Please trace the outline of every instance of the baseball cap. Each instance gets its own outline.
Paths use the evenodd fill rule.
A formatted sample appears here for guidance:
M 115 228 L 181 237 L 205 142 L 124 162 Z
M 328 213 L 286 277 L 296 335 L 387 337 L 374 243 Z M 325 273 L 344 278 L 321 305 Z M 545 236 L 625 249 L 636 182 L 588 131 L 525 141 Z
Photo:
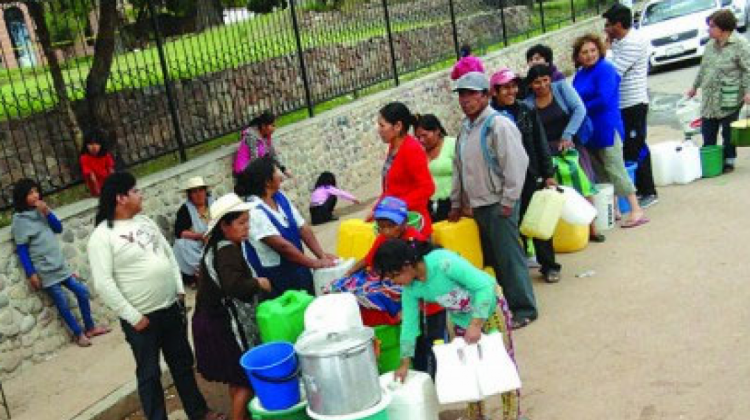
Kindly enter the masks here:
M 487 77 L 484 73 L 476 72 L 469 72 L 458 79 L 453 91 L 456 92 L 463 89 L 468 90 L 478 91 L 482 91 L 489 90 L 490 86 L 489 81 Z
M 506 67 L 507 68 L 501 68 L 500 70 L 493 74 L 490 80 L 490 85 L 493 87 L 500 85 L 504 85 L 513 81 L 519 79 L 519 76 L 515 74 L 512 70 Z
M 406 221 L 408 214 L 407 206 L 404 201 L 395 197 L 386 196 L 379 202 L 374 211 L 374 219 L 387 219 L 398 225 L 402 224 Z

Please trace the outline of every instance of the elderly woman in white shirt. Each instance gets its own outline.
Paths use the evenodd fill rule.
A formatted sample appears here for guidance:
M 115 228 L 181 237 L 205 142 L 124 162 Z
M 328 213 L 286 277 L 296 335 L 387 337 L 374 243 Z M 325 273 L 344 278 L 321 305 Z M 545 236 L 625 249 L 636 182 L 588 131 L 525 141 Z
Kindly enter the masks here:
M 248 197 L 248 202 L 253 205 L 250 215 L 250 238 L 245 247 L 245 255 L 258 276 L 270 279 L 273 290 L 267 297 L 274 298 L 289 290 L 303 290 L 314 295 L 311 269 L 330 267 L 334 265 L 335 256 L 324 252 L 313 232 L 292 202 L 279 190 L 284 176 L 276 161 L 270 157 L 263 157 L 252 162 L 248 167 L 237 179 L 236 191 L 239 195 Z M 315 258 L 310 257 L 304 253 L 303 243 L 311 250 Z

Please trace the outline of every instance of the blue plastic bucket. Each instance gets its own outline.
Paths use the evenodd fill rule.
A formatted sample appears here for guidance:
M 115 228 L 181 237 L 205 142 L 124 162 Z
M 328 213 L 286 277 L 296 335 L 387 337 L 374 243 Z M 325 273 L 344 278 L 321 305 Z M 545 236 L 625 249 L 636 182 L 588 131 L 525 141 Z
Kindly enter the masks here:
M 300 402 L 299 364 L 292 344 L 287 342 L 270 342 L 256 347 L 243 354 L 240 359 L 240 364 L 244 370 L 262 406 L 269 411 L 289 409 Z
M 630 212 L 631 208 L 629 203 L 626 197 L 618 196 L 618 206 L 621 214 L 625 214 Z M 635 173 L 638 166 L 638 162 L 625 162 L 625 168 L 627 172 L 629 177 L 634 184 L 635 182 Z

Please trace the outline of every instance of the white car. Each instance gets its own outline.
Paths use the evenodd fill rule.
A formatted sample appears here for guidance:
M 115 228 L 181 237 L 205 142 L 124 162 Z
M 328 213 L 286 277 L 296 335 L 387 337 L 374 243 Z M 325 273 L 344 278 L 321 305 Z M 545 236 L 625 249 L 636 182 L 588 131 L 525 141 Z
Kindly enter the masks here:
M 702 57 L 706 44 L 709 40 L 707 18 L 715 11 L 721 7 L 721 0 L 654 0 L 647 3 L 642 12 L 636 26 L 639 33 L 651 43 L 650 64 L 652 68 L 679 61 Z

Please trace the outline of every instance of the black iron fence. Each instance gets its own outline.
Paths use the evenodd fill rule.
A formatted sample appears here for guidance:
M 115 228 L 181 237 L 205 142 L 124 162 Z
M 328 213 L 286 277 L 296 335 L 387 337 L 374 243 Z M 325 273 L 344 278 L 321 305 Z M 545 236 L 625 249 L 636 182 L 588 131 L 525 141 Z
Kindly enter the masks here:
M 608 0 L 98 0 L 0 1 L 0 209 L 10 206 L 10 189 L 14 181 L 27 176 L 38 180 L 46 192 L 58 191 L 81 182 L 78 164 L 82 133 L 101 128 L 120 165 L 126 167 L 176 152 L 184 161 L 186 148 L 240 130 L 262 109 L 281 114 L 304 109 L 312 116 L 316 105 L 382 83 L 398 84 L 401 76 L 455 58 L 461 44 L 468 44 L 478 51 L 528 38 L 601 11 Z

